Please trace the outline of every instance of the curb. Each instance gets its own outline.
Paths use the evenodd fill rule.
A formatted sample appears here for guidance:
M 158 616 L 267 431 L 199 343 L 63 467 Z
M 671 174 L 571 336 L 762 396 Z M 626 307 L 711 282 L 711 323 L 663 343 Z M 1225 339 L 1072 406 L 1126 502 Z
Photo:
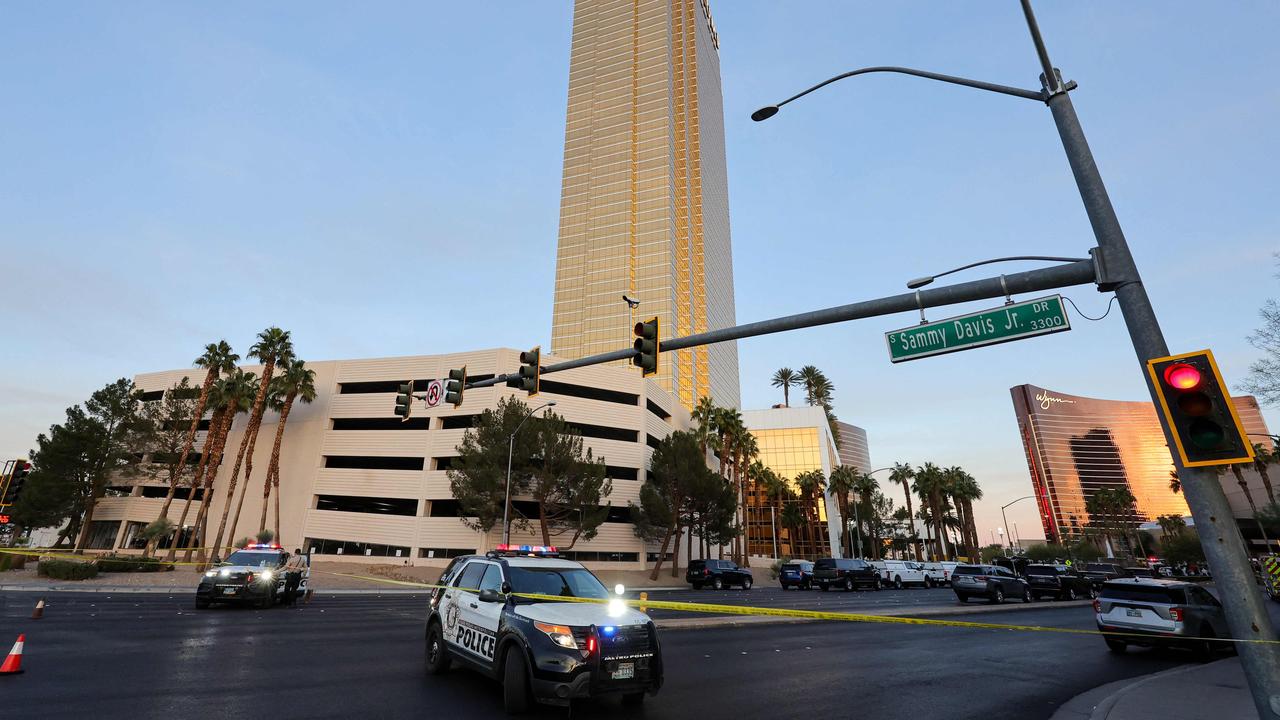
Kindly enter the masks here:
M 1188 664 L 1150 674 L 1104 684 L 1073 697 L 1055 711 L 1049 720 L 1106 720 L 1114 707 L 1126 694 L 1150 682 L 1204 668 L 1201 664 Z M 1094 697 L 1101 697 L 1095 704 Z
M 1091 600 L 1082 601 L 991 606 L 981 607 L 966 607 L 962 606 L 915 610 L 907 608 L 868 613 L 888 617 L 929 617 L 1018 612 L 1022 611 L 1077 608 L 1091 605 Z M 655 620 L 655 627 L 666 630 L 681 630 L 728 627 L 734 626 L 834 622 L 844 621 L 766 616 L 713 615 L 705 618 L 672 618 Z

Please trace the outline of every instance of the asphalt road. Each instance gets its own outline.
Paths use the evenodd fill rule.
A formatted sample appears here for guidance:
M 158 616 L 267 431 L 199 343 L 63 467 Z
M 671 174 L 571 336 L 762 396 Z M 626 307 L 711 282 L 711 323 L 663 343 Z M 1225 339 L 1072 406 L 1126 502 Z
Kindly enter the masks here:
M 0 592 L 0 652 L 6 652 L 18 632 L 27 633 L 23 675 L 0 677 L 0 703 L 7 717 L 74 718 L 323 718 L 431 716 L 471 719 L 504 717 L 498 684 L 464 669 L 431 679 L 423 675 L 423 595 L 323 596 L 300 608 L 194 610 L 190 595 L 51 594 L 43 620 L 28 620 L 36 594 Z M 592 701 L 573 707 L 572 717 L 719 718 L 798 718 L 810 716 L 926 719 L 933 718 L 1046 718 L 1068 698 L 1106 682 L 1156 671 L 1190 660 L 1179 653 L 1132 650 L 1121 658 L 1108 653 L 1100 638 L 1050 633 L 871 624 L 807 623 L 750 627 L 665 631 L 663 637 L 667 685 L 640 710 L 623 708 L 614 700 Z M 1083 628 L 1093 625 L 1089 608 L 1046 607 L 1021 612 L 977 616 L 978 621 Z M 566 709 L 541 708 L 534 717 L 569 718 Z

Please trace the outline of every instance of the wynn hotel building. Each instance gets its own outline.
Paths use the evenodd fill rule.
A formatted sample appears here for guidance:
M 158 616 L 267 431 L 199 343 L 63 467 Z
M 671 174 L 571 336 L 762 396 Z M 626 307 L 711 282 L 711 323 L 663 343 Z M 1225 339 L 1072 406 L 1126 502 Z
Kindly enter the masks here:
M 1189 511 L 1183 496 L 1171 490 L 1172 459 L 1152 403 L 1105 400 L 1065 394 L 1030 385 L 1021 385 L 1010 389 L 1046 539 L 1055 542 L 1079 538 L 1091 521 L 1085 502 L 1095 491 L 1110 487 L 1126 487 L 1136 499 L 1134 523 L 1153 521 L 1161 515 L 1188 516 Z M 1256 441 L 1264 441 L 1269 433 L 1255 397 L 1243 396 L 1233 398 L 1246 432 Z M 1227 473 L 1223 483 L 1237 519 L 1249 517 L 1250 512 L 1232 473 Z M 1267 502 L 1262 483 L 1256 483 L 1258 475 L 1251 470 L 1241 473 L 1261 504 Z M 1247 542 L 1256 531 L 1253 523 L 1240 523 Z
M 707 0 L 576 0 L 574 10 L 551 350 L 557 357 L 574 358 L 621 349 L 632 343 L 634 321 L 657 316 L 664 339 L 735 324 L 724 133 L 717 36 Z M 657 381 L 689 410 L 705 395 L 721 406 L 739 407 L 739 377 L 735 342 L 664 353 Z M 640 301 L 634 310 L 622 296 Z

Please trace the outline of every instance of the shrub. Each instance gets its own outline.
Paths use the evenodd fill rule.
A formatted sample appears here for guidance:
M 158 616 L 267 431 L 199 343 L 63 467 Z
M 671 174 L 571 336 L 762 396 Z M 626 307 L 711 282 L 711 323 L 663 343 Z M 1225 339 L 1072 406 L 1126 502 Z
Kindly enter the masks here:
M 97 560 L 99 572 L 153 572 L 172 571 L 174 566 L 163 562 L 156 558 L 137 556 L 113 555 L 104 555 Z
M 0 553 L 0 571 L 13 570 L 19 570 L 25 567 L 27 556 L 7 552 L 5 553 Z
M 780 576 L 781 568 L 791 560 L 789 557 L 784 557 L 772 562 L 769 568 L 771 580 L 777 580 Z
M 274 531 L 265 529 L 256 534 L 256 542 L 264 544 L 271 543 L 275 537 Z
M 96 577 L 98 573 L 97 563 L 93 561 L 79 561 L 52 559 L 41 559 L 38 565 L 37 574 L 42 577 L 63 580 L 81 580 Z

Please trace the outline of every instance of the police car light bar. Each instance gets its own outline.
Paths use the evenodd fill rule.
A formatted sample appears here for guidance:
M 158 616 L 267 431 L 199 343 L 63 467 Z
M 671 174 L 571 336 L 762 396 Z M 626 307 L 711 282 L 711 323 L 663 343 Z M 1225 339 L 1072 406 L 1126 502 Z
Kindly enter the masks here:
M 528 545 L 500 544 L 494 549 L 498 552 L 513 553 L 533 555 L 553 555 L 558 554 L 557 548 L 553 546 L 536 546 Z
M 282 547 L 277 543 L 250 543 L 245 546 L 245 550 L 260 549 L 279 549 Z

